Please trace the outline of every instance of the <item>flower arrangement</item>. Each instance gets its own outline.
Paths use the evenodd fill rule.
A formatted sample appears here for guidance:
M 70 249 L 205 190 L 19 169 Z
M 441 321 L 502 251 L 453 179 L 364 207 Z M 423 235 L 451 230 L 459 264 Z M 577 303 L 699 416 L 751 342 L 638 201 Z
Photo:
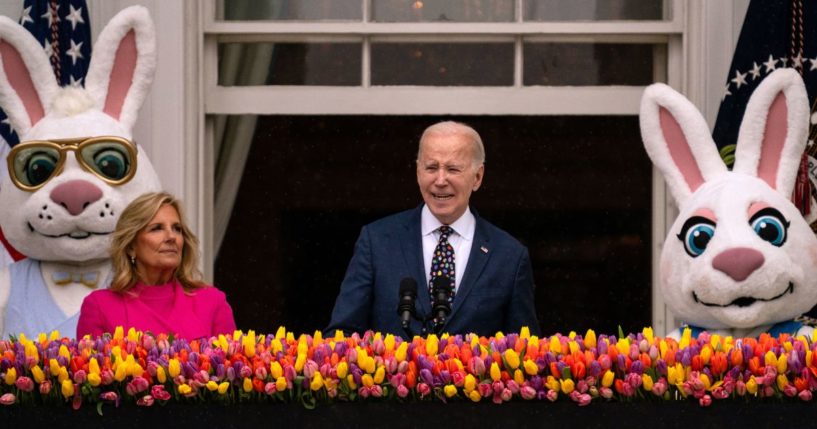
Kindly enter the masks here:
M 817 362 L 813 357 L 816 346 L 809 338 L 785 336 L 736 339 L 703 333 L 693 339 L 687 329 L 680 341 L 654 336 L 650 327 L 637 334 L 598 337 L 591 329 L 583 336 L 574 333 L 538 338 L 524 328 L 518 333 L 487 338 L 471 335 L 414 337 L 411 341 L 370 331 L 345 337 L 341 332 L 325 340 L 320 333 L 297 336 L 281 327 L 274 335 L 257 335 L 252 331 L 190 341 L 119 328 L 110 336 L 77 339 L 61 338 L 57 332 L 32 340 L 23 336 L 0 342 L 0 404 L 70 402 L 76 410 L 85 403 L 95 404 L 101 414 L 103 403 L 118 405 L 123 401 L 146 407 L 171 401 L 222 401 L 226 402 L 265 401 L 299 401 L 309 408 L 320 402 L 388 399 L 401 401 L 420 400 L 465 400 L 501 403 L 517 399 L 555 401 L 565 397 L 581 406 L 604 400 L 696 400 L 703 406 L 728 398 L 792 398 L 810 402 L 817 387 Z

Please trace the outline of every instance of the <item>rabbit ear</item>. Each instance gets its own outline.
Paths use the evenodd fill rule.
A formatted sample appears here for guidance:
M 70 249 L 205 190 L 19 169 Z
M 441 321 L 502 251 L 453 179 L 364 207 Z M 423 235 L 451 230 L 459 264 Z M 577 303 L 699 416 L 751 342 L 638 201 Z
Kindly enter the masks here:
M 676 201 L 681 205 L 704 183 L 717 175 L 727 171 L 725 165 L 720 158 L 715 145 L 709 133 L 709 128 L 695 106 L 683 96 L 665 84 L 653 84 L 646 89 L 641 101 L 640 114 L 640 122 L 642 137 L 648 155 L 663 174 Z
M 809 122 L 809 106 L 806 90 L 801 77 L 792 69 L 779 69 L 766 77 L 754 91 L 747 105 L 741 125 L 736 149 L 734 171 L 759 177 L 787 198 L 791 195 L 807 138 Z
M 57 82 L 43 48 L 29 32 L 8 17 L 0 16 L 0 103 L 7 114 L 11 125 L 21 137 L 25 136 L 31 128 L 47 114 L 50 108 L 50 103 L 59 89 Z
M 152 81 L 156 62 L 155 34 L 152 21 L 146 8 L 139 6 L 133 6 L 123 10 L 116 15 L 101 32 L 94 47 L 85 86 L 95 101 L 98 108 L 121 123 L 126 129 L 131 130 Z

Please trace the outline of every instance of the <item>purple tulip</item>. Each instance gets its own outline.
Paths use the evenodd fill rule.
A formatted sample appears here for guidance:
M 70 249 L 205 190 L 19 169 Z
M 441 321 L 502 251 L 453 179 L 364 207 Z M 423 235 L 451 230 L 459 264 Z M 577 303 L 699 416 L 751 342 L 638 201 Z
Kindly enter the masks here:
M 428 369 L 421 369 L 420 372 L 420 377 L 423 382 L 429 385 L 433 385 L 433 377 L 431 371 Z

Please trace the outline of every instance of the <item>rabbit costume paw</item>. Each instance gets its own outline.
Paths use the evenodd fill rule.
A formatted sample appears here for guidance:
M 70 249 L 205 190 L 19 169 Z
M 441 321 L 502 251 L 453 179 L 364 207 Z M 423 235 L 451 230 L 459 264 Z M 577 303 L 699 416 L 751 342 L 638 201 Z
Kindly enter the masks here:
M 160 189 L 159 179 L 143 150 L 132 142 L 132 128 L 153 78 L 156 56 L 154 27 L 145 7 L 133 6 L 118 13 L 99 35 L 95 44 L 84 87 L 59 87 L 45 52 L 27 31 L 10 19 L 0 16 L 0 101 L 21 141 L 2 161 L 7 163 L 7 170 L 0 181 L 0 226 L 9 243 L 29 258 L 11 264 L 0 272 L 0 333 L 33 335 L 57 329 L 64 334 L 74 334 L 81 302 L 94 288 L 107 287 L 111 270 L 108 257 L 110 239 L 119 215 L 128 203 L 143 193 Z

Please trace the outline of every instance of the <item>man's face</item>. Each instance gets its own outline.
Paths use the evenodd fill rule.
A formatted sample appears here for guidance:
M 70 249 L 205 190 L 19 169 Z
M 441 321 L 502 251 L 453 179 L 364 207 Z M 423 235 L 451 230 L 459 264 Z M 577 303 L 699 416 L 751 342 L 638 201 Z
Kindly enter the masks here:
M 442 223 L 448 225 L 457 220 L 465 211 L 468 206 L 471 193 L 480 187 L 484 171 L 483 164 L 475 168 L 473 160 L 473 145 L 464 137 L 460 135 L 433 135 L 427 135 L 420 148 L 417 164 L 417 179 L 423 199 L 433 215 Z

